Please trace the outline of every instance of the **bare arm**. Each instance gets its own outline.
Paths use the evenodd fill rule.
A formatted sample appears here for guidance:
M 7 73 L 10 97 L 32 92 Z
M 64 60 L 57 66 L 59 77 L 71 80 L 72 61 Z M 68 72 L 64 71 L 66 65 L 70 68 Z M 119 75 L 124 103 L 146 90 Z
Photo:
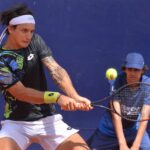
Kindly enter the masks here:
M 135 139 L 133 144 L 131 148 L 131 150 L 136 150 L 140 148 L 140 146 L 144 133 L 145 132 L 147 127 L 148 121 L 142 121 L 144 122 L 140 122 L 139 125 L 138 131 Z M 148 105 L 144 105 L 144 108 L 143 106 L 141 117 L 145 118 L 149 118 L 150 112 L 150 106 Z
M 43 91 L 33 90 L 35 89 L 25 87 L 20 81 L 18 82 L 6 90 L 17 99 L 20 101 L 34 104 L 43 104 L 45 103 L 44 98 L 44 91 L 42 92 Z M 76 104 L 75 100 L 64 95 L 60 95 L 58 98 L 57 102 L 61 107 L 66 109 L 67 110 L 72 110 L 70 111 L 74 110 L 72 111 L 79 109 L 81 109 L 82 111 L 82 107 L 80 107 Z
M 121 118 L 122 119 L 121 117 L 114 113 L 112 113 L 113 122 L 115 129 L 118 140 L 119 145 L 120 149 L 121 150 L 129 150 L 128 146 L 127 145 L 123 130 L 122 122 Z M 119 102 L 115 101 L 114 100 L 114 104 L 113 104 L 115 108 L 117 111 L 117 112 L 121 112 L 120 107 L 120 106 Z
M 50 57 L 47 57 L 42 60 L 42 61 L 46 67 L 47 67 L 52 78 L 55 82 L 60 88 L 61 90 L 69 96 L 73 98 L 75 98 L 79 95 L 78 94 L 74 87 L 73 86 L 73 85 L 69 76 L 65 69 L 60 66 L 54 59 L 51 55 Z
M 91 109 L 92 107 L 90 105 L 91 101 L 86 98 L 79 95 L 75 89 L 68 74 L 66 70 L 59 65 L 54 59 L 51 55 L 50 57 L 45 57 L 47 58 L 42 59 L 42 61 L 46 67 L 47 67 L 52 78 L 59 87 L 64 93 L 70 97 L 75 99 L 78 103 L 81 103 L 86 105 L 84 109 L 87 110 Z
M 21 101 L 31 103 L 40 104 L 44 103 L 44 92 L 38 91 L 31 88 L 29 88 L 25 87 L 20 81 L 18 82 L 6 90 L 11 94 L 17 99 Z

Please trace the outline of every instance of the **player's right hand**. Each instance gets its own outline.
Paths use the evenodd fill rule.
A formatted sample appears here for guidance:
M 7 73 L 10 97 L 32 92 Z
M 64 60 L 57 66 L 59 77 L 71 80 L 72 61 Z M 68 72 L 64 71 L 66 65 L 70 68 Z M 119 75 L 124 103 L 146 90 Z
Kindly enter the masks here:
M 58 104 L 61 108 L 63 110 L 69 111 L 82 110 L 80 104 L 79 106 L 79 102 L 78 104 L 75 99 L 69 97 L 64 95 L 60 95 L 60 96 L 57 101 Z

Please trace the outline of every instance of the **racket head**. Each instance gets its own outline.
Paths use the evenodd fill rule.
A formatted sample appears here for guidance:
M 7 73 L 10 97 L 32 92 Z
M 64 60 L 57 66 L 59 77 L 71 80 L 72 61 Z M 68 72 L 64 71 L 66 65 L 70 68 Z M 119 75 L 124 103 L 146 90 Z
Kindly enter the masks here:
M 112 95 L 108 96 L 103 99 L 92 103 L 92 105 L 98 107 L 103 108 L 112 112 L 118 115 L 122 118 L 129 121 L 137 122 L 146 121 L 150 120 L 150 115 L 149 117 L 150 111 L 150 85 L 149 83 L 141 82 L 135 82 L 133 83 L 124 85 L 118 89 L 113 91 Z M 103 104 L 101 103 L 105 101 L 109 101 L 110 105 L 109 107 L 105 106 L 101 105 Z

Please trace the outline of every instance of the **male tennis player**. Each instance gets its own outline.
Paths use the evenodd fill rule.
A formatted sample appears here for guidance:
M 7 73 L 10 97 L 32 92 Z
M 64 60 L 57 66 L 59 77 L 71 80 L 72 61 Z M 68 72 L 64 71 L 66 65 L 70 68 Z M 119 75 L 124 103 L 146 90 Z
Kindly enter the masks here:
M 122 121 L 120 116 L 119 116 L 114 113 L 106 112 L 102 117 L 100 121 L 98 129 L 97 129 L 89 139 L 88 142 L 89 145 L 92 150 L 144 150 L 149 150 L 150 148 L 150 141 L 147 131 L 146 133 L 147 121 L 142 122 L 141 121 L 137 127 L 138 123 L 136 122 Z M 144 75 L 145 71 L 148 69 L 144 62 L 144 59 L 142 55 L 138 53 L 129 53 L 126 57 L 125 62 L 122 67 L 123 71 L 118 77 L 115 82 L 114 89 L 115 90 L 116 90 L 126 84 L 130 84 L 136 82 L 145 82 L 150 84 L 150 78 Z M 148 99 L 148 105 L 146 105 L 146 109 L 145 111 L 149 113 L 145 114 L 149 116 L 150 99 Z M 124 109 L 120 110 L 125 114 L 129 108 L 129 106 L 124 105 Z M 142 97 L 141 97 L 136 94 L 137 97 L 129 97 L 129 99 L 133 99 L 133 98 L 141 100 Z
M 45 150 L 87 150 L 89 149 L 85 142 L 77 132 L 79 131 L 72 128 L 63 122 L 61 115 L 57 113 L 53 104 L 56 103 L 61 106 L 62 109 L 74 111 L 75 110 L 90 110 L 91 108 L 89 100 L 79 95 L 74 88 L 68 74 L 55 60 L 52 55 L 50 48 L 45 43 L 40 36 L 34 33 L 35 29 L 35 20 L 30 10 L 24 5 L 19 5 L 1 13 L 1 22 L 6 28 L 0 38 L 2 43 L 3 37 L 7 34 L 6 42 L 0 47 L 0 87 L 3 92 L 6 101 L 4 119 L 2 122 L 2 128 L 0 132 L 0 147 L 4 150 L 25 150 L 33 142 L 39 143 Z M 54 80 L 67 96 L 63 95 L 58 92 L 47 91 L 46 81 L 42 65 L 45 65 L 48 69 L 50 74 Z

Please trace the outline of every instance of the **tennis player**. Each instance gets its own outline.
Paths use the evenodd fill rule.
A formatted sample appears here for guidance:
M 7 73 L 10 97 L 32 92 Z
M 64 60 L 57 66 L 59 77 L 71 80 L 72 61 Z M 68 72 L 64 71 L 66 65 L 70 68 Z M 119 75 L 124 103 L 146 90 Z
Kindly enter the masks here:
M 146 129 L 148 121 L 141 122 L 140 121 L 139 126 L 137 122 L 122 121 L 120 117 L 114 113 L 106 112 L 102 117 L 100 120 L 98 128 L 88 140 L 88 144 L 92 150 L 144 150 L 149 150 L 150 148 L 150 141 L 147 131 L 146 133 Z M 120 87 L 128 83 L 129 84 L 136 82 L 145 82 L 150 84 L 150 78 L 144 75 L 145 71 L 149 68 L 145 65 L 143 56 L 141 54 L 132 52 L 134 53 L 129 53 L 126 57 L 125 62 L 122 67 L 123 71 L 118 77 L 115 82 L 114 86 L 114 90 L 116 90 Z M 145 108 L 146 108 L 147 115 L 149 116 L 150 102 L 150 98 Z M 122 111 L 126 111 L 122 113 L 126 112 L 129 107 L 129 106 L 124 105 L 124 109 L 120 110 Z M 141 99 L 141 93 L 139 97 L 133 97 L 136 99 Z M 131 96 L 128 100 L 130 99 L 134 99 Z
M 56 102 L 62 109 L 71 111 L 80 110 L 87 111 L 91 109 L 90 102 L 87 98 L 80 96 L 74 88 L 68 74 L 55 60 L 50 49 L 38 34 L 35 34 L 35 20 L 32 13 L 26 5 L 19 5 L 1 13 L 1 17 L 0 20 L 2 25 L 6 26 L 6 28 L 1 35 L 0 39 L 2 43 L 0 50 L 0 87 L 3 93 L 6 102 L 5 107 L 4 120 L 1 122 L 2 128 L 0 132 L 0 147 L 4 150 L 25 150 L 31 143 L 38 143 L 42 146 L 44 150 L 89 150 L 88 146 L 78 133 L 78 130 L 72 128 L 64 122 L 62 116 L 56 112 L 54 105 Z M 58 92 L 47 91 L 46 80 L 42 65 L 46 66 L 52 78 L 67 96 L 63 95 Z M 5 35 L 6 37 L 6 41 L 2 42 Z

